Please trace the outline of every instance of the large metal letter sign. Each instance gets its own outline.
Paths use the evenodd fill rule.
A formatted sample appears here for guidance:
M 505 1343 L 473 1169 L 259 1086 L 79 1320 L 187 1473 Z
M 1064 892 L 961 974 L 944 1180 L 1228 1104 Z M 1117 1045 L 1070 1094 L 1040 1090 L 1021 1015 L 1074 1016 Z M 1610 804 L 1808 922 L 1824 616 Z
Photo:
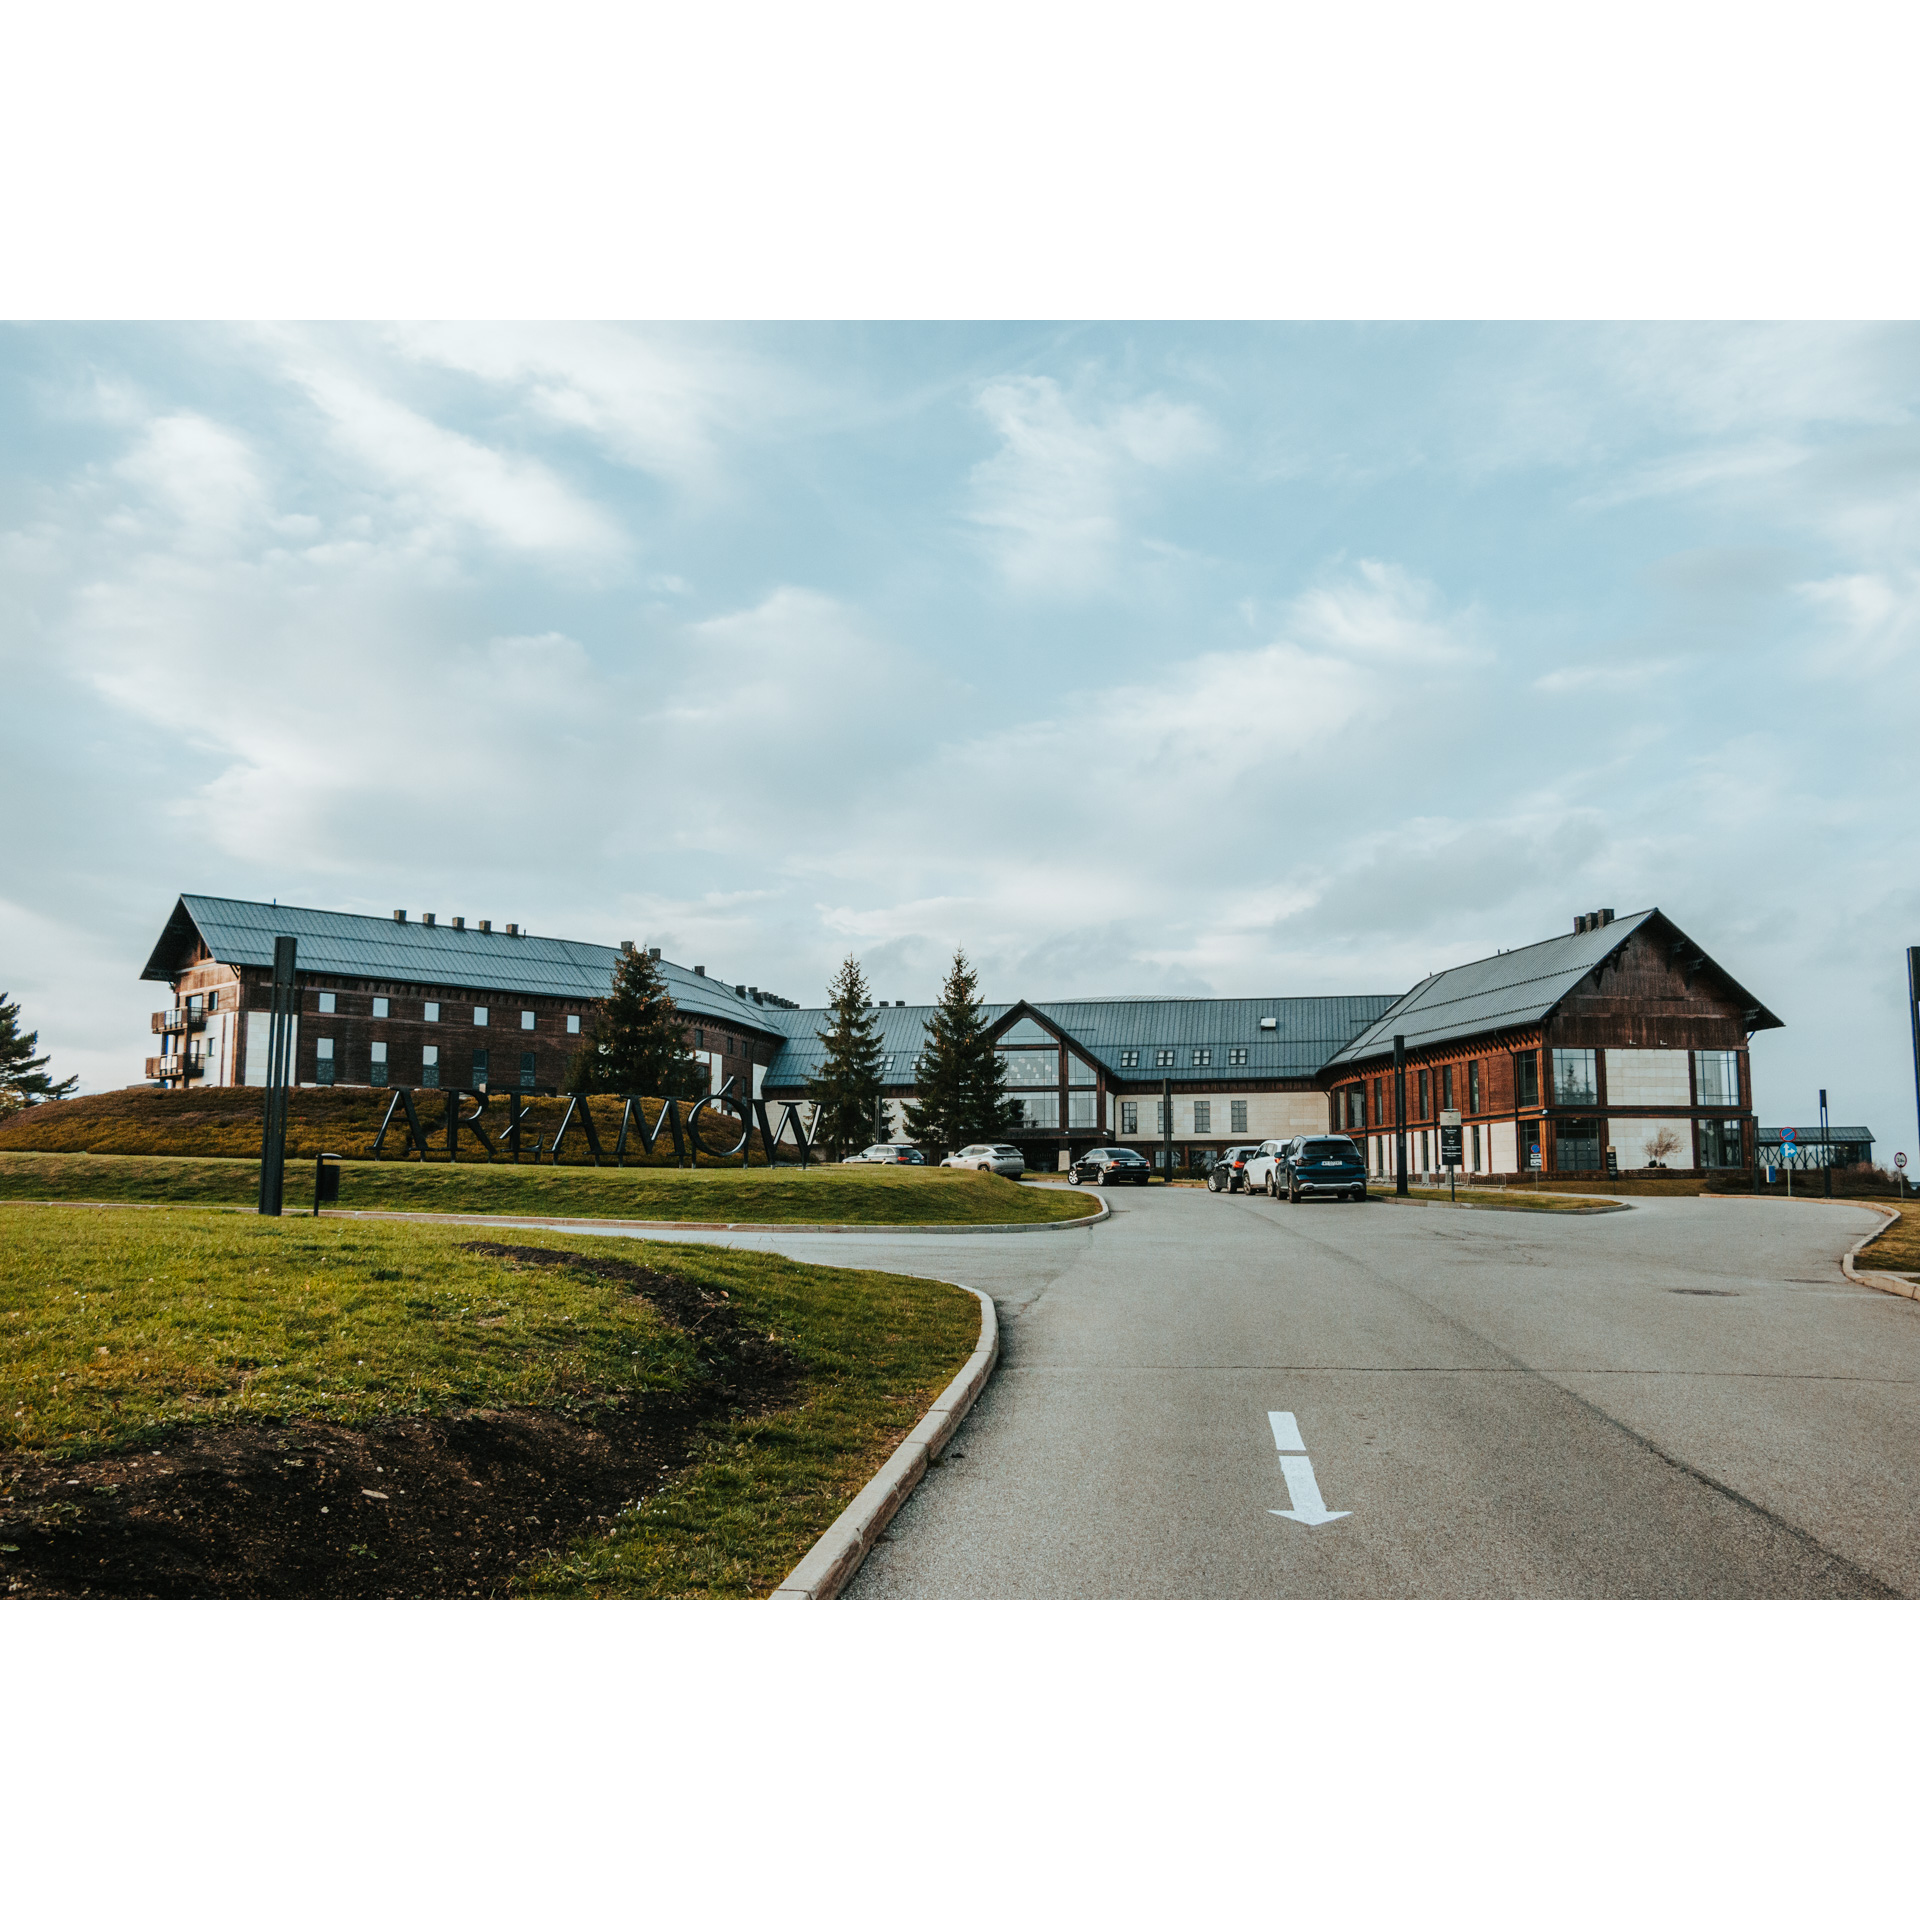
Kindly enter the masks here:
M 294 1019 L 297 1012 L 296 960 L 297 942 L 293 936 L 276 936 L 271 991 L 267 1072 L 264 1098 L 263 1139 L 258 1210 L 261 1215 L 279 1217 L 282 1213 L 284 1181 L 284 1152 Z

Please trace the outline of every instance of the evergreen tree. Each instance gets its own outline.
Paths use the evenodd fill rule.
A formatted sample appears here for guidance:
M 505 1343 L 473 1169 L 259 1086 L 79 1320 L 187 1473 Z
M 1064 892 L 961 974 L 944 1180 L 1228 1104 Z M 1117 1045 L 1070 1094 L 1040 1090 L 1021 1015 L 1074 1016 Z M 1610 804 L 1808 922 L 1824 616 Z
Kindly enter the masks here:
M 682 1018 L 649 951 L 639 947 L 623 954 L 614 971 L 609 997 L 597 1007 L 582 1047 L 568 1067 L 566 1091 L 580 1093 L 642 1094 L 651 1097 L 691 1099 L 708 1090 L 703 1069 L 686 1045 Z
M 880 1094 L 882 1049 L 872 1011 L 869 989 L 857 961 L 850 955 L 836 974 L 830 989 L 831 1025 L 817 1033 L 825 1048 L 819 1071 L 809 1084 L 806 1096 L 820 1112 L 820 1127 L 834 1154 L 843 1155 L 871 1141 Z
M 1005 1096 L 1006 1062 L 989 1041 L 977 976 L 961 950 L 956 953 L 940 999 L 928 1021 L 916 1077 L 916 1107 L 908 1117 L 908 1134 L 933 1162 L 969 1143 L 1001 1139 L 1019 1121 L 1018 1104 Z
M 56 1083 L 45 1072 L 50 1056 L 36 1056 L 37 1030 L 23 1035 L 18 1030 L 20 1008 L 0 992 L 0 1112 L 69 1096 L 77 1084 L 77 1075 Z

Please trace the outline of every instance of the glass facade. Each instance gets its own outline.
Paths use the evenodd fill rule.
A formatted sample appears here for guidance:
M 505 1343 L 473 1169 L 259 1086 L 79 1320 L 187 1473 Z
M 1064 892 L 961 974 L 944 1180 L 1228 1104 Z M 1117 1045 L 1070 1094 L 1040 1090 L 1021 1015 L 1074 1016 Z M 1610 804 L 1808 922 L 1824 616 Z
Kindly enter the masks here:
M 1553 1103 L 1560 1105 L 1597 1105 L 1597 1082 L 1594 1050 L 1554 1049 L 1553 1054 Z
M 1736 1119 L 1709 1119 L 1699 1122 L 1700 1165 L 1705 1168 L 1738 1168 L 1744 1164 L 1742 1155 L 1741 1122 Z
M 1057 1090 L 1038 1092 L 1023 1090 L 1018 1096 L 1022 1111 L 1022 1125 L 1029 1129 L 1057 1129 L 1060 1122 L 1060 1096 Z
M 1600 1124 L 1597 1118 L 1576 1120 L 1568 1119 L 1559 1121 L 1556 1130 L 1556 1169 L 1562 1173 L 1595 1172 L 1600 1168 Z
M 997 1038 L 996 1045 L 1053 1045 L 1055 1037 L 1030 1018 L 1024 1017 Z
M 1538 1168 L 1541 1164 L 1541 1147 L 1540 1124 L 1537 1120 L 1525 1120 L 1518 1124 L 1519 1167 L 1522 1172 Z
M 1095 1129 L 1098 1124 L 1098 1095 L 1091 1092 L 1073 1092 L 1068 1095 L 1068 1126 L 1074 1129 Z
M 1054 1048 L 1002 1051 L 1001 1057 L 1007 1065 L 1007 1084 L 1010 1088 L 1057 1087 L 1059 1079 L 1059 1050 Z
M 1096 1071 L 1091 1064 L 1069 1051 L 1067 1055 L 1067 1081 L 1069 1086 L 1092 1087 L 1097 1083 Z
M 1539 1105 L 1539 1056 L 1535 1050 L 1513 1055 L 1515 1075 L 1516 1106 L 1523 1108 Z
M 1738 1055 L 1731 1051 L 1700 1051 L 1695 1054 L 1695 1091 L 1697 1104 L 1712 1106 L 1736 1106 L 1740 1105 L 1739 1090 Z

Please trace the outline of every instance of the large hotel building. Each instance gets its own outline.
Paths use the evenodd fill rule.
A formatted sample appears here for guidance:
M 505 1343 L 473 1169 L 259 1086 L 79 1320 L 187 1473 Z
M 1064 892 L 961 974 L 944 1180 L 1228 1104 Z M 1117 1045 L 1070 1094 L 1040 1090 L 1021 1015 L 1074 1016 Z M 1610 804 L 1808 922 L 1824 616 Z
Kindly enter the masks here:
M 1169 1117 L 1174 1163 L 1199 1167 L 1233 1144 L 1335 1129 L 1362 1141 L 1375 1170 L 1393 1170 L 1395 1037 L 1405 1048 L 1410 1172 L 1439 1167 L 1439 1113 L 1460 1111 L 1468 1172 L 1597 1173 L 1611 1149 L 1621 1170 L 1746 1167 L 1756 1150 L 1749 1036 L 1782 1023 L 1660 912 L 1582 914 L 1572 932 L 1434 974 L 1404 993 L 1210 999 L 1124 998 L 1002 1003 L 987 1010 L 1026 1124 L 1014 1135 L 1034 1167 L 1054 1167 L 1100 1143 L 1135 1144 L 1164 1164 Z M 188 895 L 179 898 L 142 977 L 171 987 L 175 1004 L 152 1017 L 160 1051 L 147 1059 L 147 1077 L 163 1085 L 263 1085 L 274 937 L 297 938 L 300 997 L 293 1070 L 300 1085 L 555 1089 L 621 954 L 618 949 L 427 915 L 375 917 Z M 654 953 L 713 1086 L 803 1106 L 827 1014 Z M 874 1008 L 885 1052 L 886 1116 L 898 1137 L 930 1008 L 891 1002 Z

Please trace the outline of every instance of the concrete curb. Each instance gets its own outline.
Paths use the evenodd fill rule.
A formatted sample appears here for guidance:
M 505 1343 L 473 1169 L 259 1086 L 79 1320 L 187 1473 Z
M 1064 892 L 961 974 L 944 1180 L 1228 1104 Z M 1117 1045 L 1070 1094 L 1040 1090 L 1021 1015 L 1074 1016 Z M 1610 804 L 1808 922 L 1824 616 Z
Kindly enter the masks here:
M 976 1224 L 856 1223 L 825 1224 L 636 1219 L 628 1217 L 473 1215 L 448 1213 L 326 1208 L 322 1217 L 393 1221 L 554 1229 L 605 1227 L 652 1231 L 723 1232 L 727 1233 L 892 1235 L 897 1234 L 1006 1234 L 1091 1228 L 1111 1218 L 1111 1210 L 1103 1196 L 1094 1194 L 1099 1211 L 1078 1218 L 1045 1222 Z M 97 1204 L 101 1203 L 38 1203 L 43 1204 Z
M 989 1294 L 962 1286 L 981 1302 L 981 1329 L 974 1353 L 916 1428 L 834 1522 L 770 1598 L 774 1600 L 827 1600 L 836 1598 L 964 1420 L 997 1362 L 999 1347 L 996 1309 Z

